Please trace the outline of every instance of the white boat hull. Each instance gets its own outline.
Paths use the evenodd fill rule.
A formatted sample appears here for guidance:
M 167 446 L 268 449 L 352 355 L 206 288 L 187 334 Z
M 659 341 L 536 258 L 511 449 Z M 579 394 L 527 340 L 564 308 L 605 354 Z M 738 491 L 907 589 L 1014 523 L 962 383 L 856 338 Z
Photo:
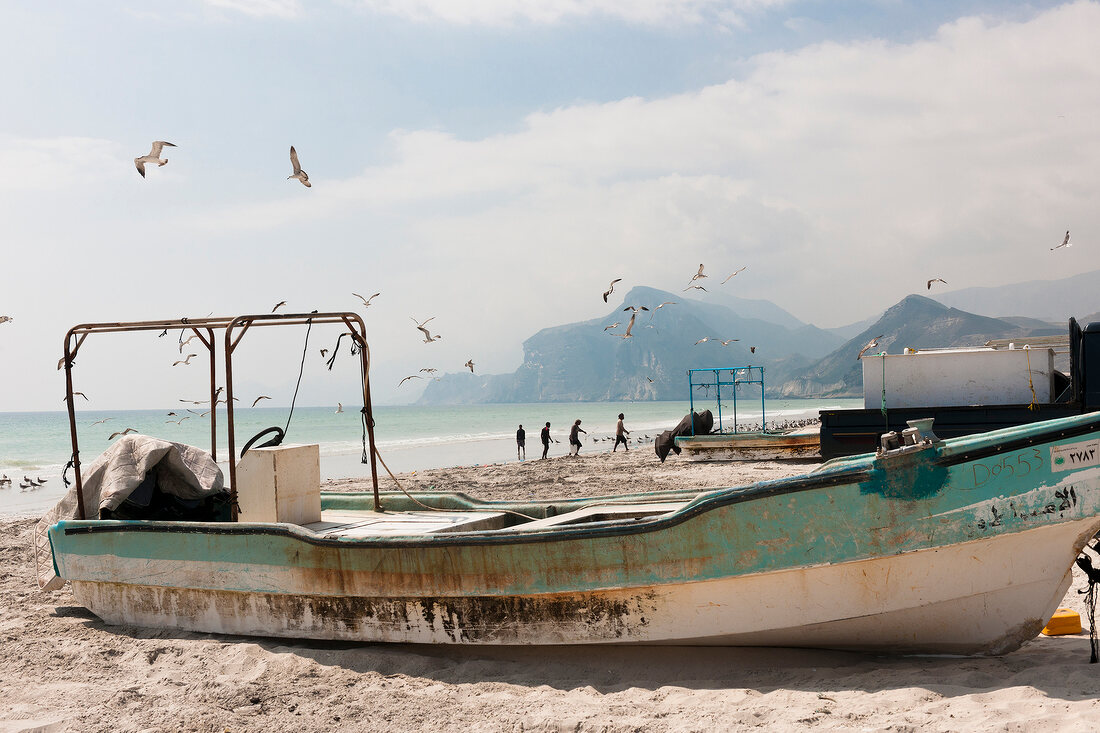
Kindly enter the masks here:
M 116 558 L 120 577 L 145 576 L 146 583 L 72 581 L 75 599 L 109 623 L 185 629 L 202 632 L 376 642 L 429 643 L 555 644 L 617 643 L 811 647 L 920 653 L 998 654 L 1013 650 L 1039 632 L 1062 599 L 1070 583 L 1073 558 L 1100 527 L 1096 517 L 943 547 L 863 560 L 671 585 L 517 597 L 388 598 L 359 596 L 336 597 L 156 586 L 147 582 L 157 574 L 156 561 Z M 286 569 L 251 568 L 250 575 L 270 573 L 271 587 L 293 587 L 292 578 L 284 585 L 278 575 Z M 202 576 L 210 570 L 173 564 L 172 572 Z M 222 576 L 221 587 L 243 587 Z

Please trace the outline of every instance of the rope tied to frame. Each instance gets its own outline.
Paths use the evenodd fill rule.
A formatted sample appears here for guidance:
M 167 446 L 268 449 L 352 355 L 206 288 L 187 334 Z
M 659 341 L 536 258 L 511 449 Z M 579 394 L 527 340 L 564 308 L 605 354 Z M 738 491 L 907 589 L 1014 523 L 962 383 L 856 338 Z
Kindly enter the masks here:
M 1032 374 L 1032 370 L 1030 366 L 1030 346 L 1025 345 L 1024 348 L 1028 371 L 1029 383 L 1029 387 L 1031 394 L 1031 401 L 1027 409 L 1030 410 L 1037 410 L 1039 407 L 1033 383 Z
M 1100 659 L 1098 652 L 1098 637 L 1095 619 L 1095 611 L 1097 599 L 1097 586 L 1100 582 L 1100 569 L 1093 567 L 1091 557 L 1083 551 L 1076 560 L 1077 566 L 1086 573 L 1088 584 L 1087 590 L 1077 590 L 1078 594 L 1084 594 L 1087 619 L 1089 625 L 1090 647 L 1090 664 L 1096 664 Z M 1100 553 L 1100 540 L 1091 546 L 1092 551 Z

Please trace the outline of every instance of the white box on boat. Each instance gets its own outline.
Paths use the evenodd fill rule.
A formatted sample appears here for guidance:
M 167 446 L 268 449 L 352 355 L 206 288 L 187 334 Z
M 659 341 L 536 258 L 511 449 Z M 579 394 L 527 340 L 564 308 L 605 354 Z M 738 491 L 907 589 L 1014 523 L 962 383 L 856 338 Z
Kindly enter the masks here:
M 319 445 L 307 445 L 286 445 L 248 450 L 237 464 L 236 478 L 240 522 L 282 522 L 302 525 L 321 521 L 319 455 Z
M 980 405 L 1029 404 L 1033 398 L 1030 385 L 1034 386 L 1034 399 L 1039 403 L 1051 403 L 1055 353 L 1050 349 L 1009 349 L 976 348 L 918 351 L 912 353 L 881 356 L 868 354 L 862 357 L 865 409 L 881 407 L 884 370 L 887 408 Z

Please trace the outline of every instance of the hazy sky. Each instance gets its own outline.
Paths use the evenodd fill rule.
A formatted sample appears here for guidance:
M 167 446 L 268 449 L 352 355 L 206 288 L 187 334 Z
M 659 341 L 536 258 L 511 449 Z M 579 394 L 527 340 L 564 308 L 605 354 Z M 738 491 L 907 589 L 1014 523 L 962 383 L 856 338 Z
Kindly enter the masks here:
M 520 364 L 522 340 L 544 327 L 608 314 L 600 295 L 611 279 L 679 291 L 702 261 L 713 276 L 749 267 L 723 288 L 735 295 L 772 300 L 806 322 L 832 327 L 868 317 L 942 276 L 952 288 L 1058 278 L 1100 266 L 1092 241 L 1100 223 L 1100 64 L 1098 3 L 881 0 L 332 0 L 242 0 L 24 3 L 0 0 L 0 60 L 5 68 L 0 133 L 0 219 L 2 226 L 0 313 L 16 319 L 0 326 L 0 411 L 62 409 L 63 380 L 55 368 L 66 329 L 79 322 L 267 312 L 280 299 L 296 311 L 353 309 L 360 304 L 350 293 L 382 293 L 367 311 L 376 401 L 397 403 L 417 395 L 419 385 L 397 381 L 424 366 L 455 372 L 471 357 L 481 372 L 509 372 Z M 93 407 L 156 407 L 202 391 L 204 369 L 169 368 L 176 340 L 141 336 L 90 338 L 75 372 Z M 265 335 L 241 360 L 240 390 L 264 390 L 286 405 L 297 373 L 303 332 L 294 331 L 277 358 Z M 354 403 L 354 371 L 328 372 L 315 350 L 334 342 L 336 331 L 314 332 L 300 404 Z M 139 178 L 132 161 L 157 138 L 174 142 L 167 165 Z M 295 145 L 314 187 L 290 180 L 289 145 Z M 443 341 L 424 345 L 410 320 L 431 317 Z M 1069 227 L 1077 247 L 1050 253 Z

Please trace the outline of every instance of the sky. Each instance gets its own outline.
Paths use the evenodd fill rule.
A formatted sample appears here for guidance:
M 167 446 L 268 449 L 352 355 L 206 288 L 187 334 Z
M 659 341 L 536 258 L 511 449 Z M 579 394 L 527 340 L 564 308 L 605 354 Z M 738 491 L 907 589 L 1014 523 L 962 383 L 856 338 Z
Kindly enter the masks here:
M 679 292 L 704 262 L 712 284 L 746 265 L 721 291 L 775 302 L 805 322 L 828 328 L 866 319 L 941 276 L 951 289 L 1060 278 L 1100 267 L 1091 242 L 1100 222 L 1100 56 L 1096 47 L 1100 3 L 878 0 L 167 0 L 31 3 L 0 0 L 0 61 L 5 69 L 0 134 L 0 314 L 14 318 L 0 326 L 0 411 L 62 410 L 63 376 L 55 369 L 66 330 L 76 323 L 264 313 L 285 299 L 288 311 L 360 310 L 368 326 L 375 402 L 392 405 L 415 399 L 423 385 L 399 380 L 425 366 L 456 373 L 471 358 L 480 374 L 510 372 L 522 363 L 522 341 L 542 328 L 611 314 L 600 296 L 614 277 L 618 295 L 639 284 Z M 89 409 L 159 407 L 204 390 L 205 369 L 177 365 L 177 339 L 141 335 L 89 337 L 73 375 Z M 301 359 L 304 329 L 249 338 L 234 379 L 242 397 L 266 391 L 274 404 L 289 404 Z M 356 375 L 350 359 L 328 372 L 318 352 L 336 341 L 336 328 L 312 332 L 299 404 L 355 403 Z M 155 140 L 173 141 L 168 164 L 140 177 L 132 163 Z M 313 187 L 290 180 L 289 145 L 295 145 Z M 431 317 L 440 341 L 425 345 L 413 323 Z M 1051 253 L 1069 228 L 1077 246 Z M 380 294 L 366 310 L 351 293 Z

